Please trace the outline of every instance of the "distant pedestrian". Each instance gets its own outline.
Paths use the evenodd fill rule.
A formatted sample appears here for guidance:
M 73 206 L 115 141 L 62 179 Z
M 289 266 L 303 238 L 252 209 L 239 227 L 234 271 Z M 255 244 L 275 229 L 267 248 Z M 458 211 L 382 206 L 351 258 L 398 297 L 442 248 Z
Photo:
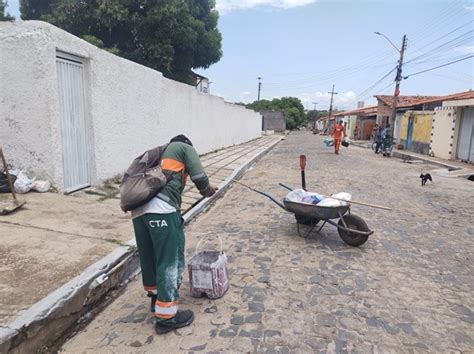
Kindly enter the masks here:
M 391 129 L 391 128 L 390 124 L 387 124 L 385 128 L 383 130 L 381 136 L 382 134 L 382 151 L 384 154 L 385 156 L 386 151 L 389 150 L 392 144 Z
M 380 149 L 382 145 L 382 139 L 383 127 L 381 126 L 376 125 L 377 128 L 376 129 L 374 139 L 376 144 L 375 153 L 378 154 Z
M 354 128 L 354 139 L 356 140 L 360 140 L 360 130 L 358 125 L 357 124 Z
M 339 152 L 340 145 L 342 140 L 345 136 L 345 129 L 343 125 L 341 124 L 343 123 L 341 119 L 339 122 L 335 124 L 332 136 L 333 136 L 334 142 L 335 154 L 338 154 Z
M 155 313 L 155 330 L 159 335 L 175 329 L 189 325 L 194 321 L 194 313 L 190 310 L 178 310 L 179 291 L 185 266 L 184 252 L 185 246 L 185 237 L 183 227 L 183 220 L 180 212 L 182 195 L 188 175 L 205 198 L 211 196 L 216 192 L 217 188 L 210 185 L 198 155 L 190 140 L 182 134 L 172 138 L 163 154 L 161 162 L 161 166 L 165 174 L 173 177 L 153 199 L 144 205 L 132 210 L 132 217 L 136 240 L 139 253 L 143 284 L 144 288 L 151 300 L 151 311 Z

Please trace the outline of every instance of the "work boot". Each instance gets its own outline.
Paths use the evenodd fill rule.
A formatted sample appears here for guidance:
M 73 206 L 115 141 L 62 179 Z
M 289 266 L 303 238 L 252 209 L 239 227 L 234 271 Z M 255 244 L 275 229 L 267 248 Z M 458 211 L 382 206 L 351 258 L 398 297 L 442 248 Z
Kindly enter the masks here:
M 148 293 L 147 296 L 151 298 L 150 311 L 150 312 L 154 313 L 155 311 L 155 304 L 157 300 L 157 295 L 152 293 Z
M 160 322 L 156 322 L 155 326 L 155 330 L 157 334 L 164 334 L 171 331 L 175 329 L 181 328 L 189 325 L 193 322 L 194 318 L 194 313 L 190 310 L 178 310 L 175 317 L 169 320 Z

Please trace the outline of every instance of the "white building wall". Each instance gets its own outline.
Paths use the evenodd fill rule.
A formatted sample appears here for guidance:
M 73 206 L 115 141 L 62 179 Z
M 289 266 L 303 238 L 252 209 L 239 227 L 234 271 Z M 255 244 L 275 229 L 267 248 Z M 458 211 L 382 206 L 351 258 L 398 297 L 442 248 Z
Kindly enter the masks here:
M 432 130 L 432 134 L 429 152 L 431 156 L 437 157 L 445 159 L 450 159 L 455 156 L 454 153 L 454 140 L 456 121 L 456 117 L 455 110 L 451 107 L 436 107 L 433 117 Z
M 192 140 L 199 153 L 204 153 L 259 137 L 261 133 L 261 115 L 240 106 L 224 102 L 222 98 L 198 92 L 195 87 L 167 79 L 159 72 L 111 54 L 49 24 L 39 21 L 12 22 L 0 22 L 0 140 L 14 164 L 42 178 L 50 178 L 61 190 L 62 186 L 62 153 L 59 134 L 59 117 L 58 86 L 56 72 L 56 50 L 82 57 L 86 69 L 87 109 L 90 120 L 92 184 L 124 171 L 132 159 L 145 150 L 168 141 L 173 136 L 183 133 Z
M 56 177 L 55 165 L 61 162 L 61 155 L 58 155 L 56 138 L 58 133 L 57 120 L 58 109 L 55 58 L 53 53 L 52 57 L 44 54 L 49 51 L 55 52 L 55 48 L 45 37 L 45 31 L 26 28 L 20 33 L 12 34 L 20 29 L 14 24 L 0 22 L 0 144 L 3 148 L 9 162 L 14 162 L 15 166 L 48 178 Z

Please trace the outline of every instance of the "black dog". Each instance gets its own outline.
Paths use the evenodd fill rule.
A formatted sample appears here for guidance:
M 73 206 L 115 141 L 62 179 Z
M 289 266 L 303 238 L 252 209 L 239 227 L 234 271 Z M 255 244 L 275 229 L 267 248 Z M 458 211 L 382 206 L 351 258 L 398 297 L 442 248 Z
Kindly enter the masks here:
M 426 174 L 422 174 L 420 175 L 422 186 L 424 186 L 428 180 L 432 182 L 432 178 L 430 174 L 428 173 Z

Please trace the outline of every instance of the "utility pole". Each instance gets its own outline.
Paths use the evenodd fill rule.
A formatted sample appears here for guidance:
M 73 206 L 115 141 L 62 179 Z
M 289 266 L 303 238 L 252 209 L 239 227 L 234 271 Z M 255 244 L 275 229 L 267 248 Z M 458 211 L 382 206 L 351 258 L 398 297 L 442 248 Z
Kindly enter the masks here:
M 260 101 L 260 96 L 261 88 L 262 82 L 261 84 L 262 77 L 258 77 L 257 80 L 258 78 L 258 100 L 256 101 Z
M 208 84 L 208 92 L 206 93 L 210 94 L 210 85 L 214 82 L 209 81 Z
M 396 84 L 392 104 L 392 110 L 389 122 L 390 126 L 391 136 L 392 138 L 394 135 L 394 123 L 396 118 L 397 104 L 397 99 L 400 93 L 400 83 L 402 79 L 402 70 L 404 54 L 406 47 L 407 38 L 405 34 L 403 37 L 401 50 L 399 50 L 400 54 L 400 58 L 398 62 L 397 71 L 395 79 Z
M 332 117 L 333 103 L 333 97 L 335 94 L 339 94 L 336 92 L 334 92 L 335 85 L 333 84 L 332 90 L 331 92 L 327 92 L 331 94 L 330 106 L 329 108 L 328 121 L 328 125 L 330 125 L 331 117 Z
M 314 106 L 314 116 L 313 129 L 315 129 L 316 125 L 317 117 L 316 104 L 317 106 L 318 102 L 312 102 Z

